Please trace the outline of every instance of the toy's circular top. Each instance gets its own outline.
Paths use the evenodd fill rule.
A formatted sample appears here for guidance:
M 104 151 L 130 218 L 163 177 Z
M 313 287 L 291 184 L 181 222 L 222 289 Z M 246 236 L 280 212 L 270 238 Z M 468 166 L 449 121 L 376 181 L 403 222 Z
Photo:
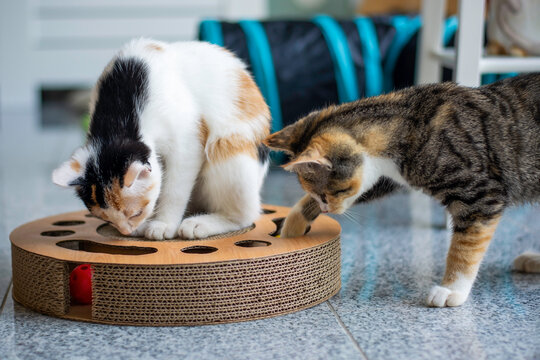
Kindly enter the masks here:
M 294 252 L 318 246 L 339 236 L 340 226 L 335 220 L 327 216 L 319 216 L 313 223 L 309 232 L 304 236 L 293 238 L 281 238 L 274 236 L 281 219 L 287 215 L 289 208 L 269 205 L 265 205 L 265 212 L 247 232 L 217 238 L 185 241 L 181 240 L 156 241 L 137 238 L 124 237 L 106 228 L 106 222 L 92 216 L 86 211 L 71 212 L 41 219 L 20 226 L 11 233 L 10 238 L 13 245 L 30 252 L 55 259 L 83 263 L 130 264 L 153 265 L 192 264 L 227 262 L 246 259 L 260 258 Z

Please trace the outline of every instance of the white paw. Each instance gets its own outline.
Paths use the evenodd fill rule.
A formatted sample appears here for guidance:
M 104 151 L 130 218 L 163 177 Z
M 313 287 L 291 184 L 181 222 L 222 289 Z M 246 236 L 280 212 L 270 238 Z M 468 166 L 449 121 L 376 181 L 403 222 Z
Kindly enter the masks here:
M 211 223 L 208 222 L 204 217 L 200 216 L 196 216 L 194 217 L 188 218 L 183 221 L 180 226 L 178 233 L 181 238 L 188 239 L 199 239 L 208 237 L 217 233 Z
M 241 229 L 241 226 L 232 222 L 217 214 L 208 214 L 204 215 L 194 216 L 183 220 L 178 231 L 179 236 L 184 239 L 198 239 L 207 238 L 207 237 Z
M 447 307 L 459 306 L 463 304 L 466 300 L 468 296 L 466 293 L 450 289 L 445 287 L 439 286 L 434 286 L 431 290 L 427 298 L 427 305 L 434 307 Z
M 529 252 L 525 252 L 517 257 L 514 261 L 514 266 L 515 270 L 524 272 L 535 273 L 540 273 L 540 253 Z
M 132 237 L 144 237 L 147 227 L 148 223 L 147 224 L 146 222 L 142 224 L 128 236 Z
M 155 221 L 150 221 L 146 227 L 144 234 L 147 239 L 160 240 L 167 239 L 171 239 L 175 237 L 177 228 L 175 224 L 169 224 L 161 221 L 153 220 Z

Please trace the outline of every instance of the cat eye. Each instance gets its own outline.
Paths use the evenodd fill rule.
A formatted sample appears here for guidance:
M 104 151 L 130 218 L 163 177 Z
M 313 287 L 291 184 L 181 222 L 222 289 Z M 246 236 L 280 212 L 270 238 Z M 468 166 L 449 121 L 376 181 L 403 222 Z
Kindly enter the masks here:
M 131 219 L 132 219 L 137 217 L 141 215 L 142 215 L 143 211 L 142 208 L 140 211 L 133 215 L 128 218 Z
M 349 192 L 352 188 L 353 187 L 349 187 L 344 189 L 338 190 L 332 193 L 333 197 L 334 196 L 344 193 Z

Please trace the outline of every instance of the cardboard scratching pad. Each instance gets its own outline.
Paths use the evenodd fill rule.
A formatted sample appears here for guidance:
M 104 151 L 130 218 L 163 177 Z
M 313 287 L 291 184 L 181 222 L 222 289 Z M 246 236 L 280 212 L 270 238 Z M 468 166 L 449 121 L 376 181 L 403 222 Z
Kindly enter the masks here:
M 11 233 L 13 277 L 13 297 L 19 303 L 38 312 L 69 319 L 112 324 L 139 325 L 192 325 L 222 323 L 259 319 L 289 313 L 319 304 L 334 295 L 340 289 L 340 225 L 328 216 L 320 216 L 312 225 L 308 233 L 299 238 L 283 238 L 275 237 L 283 218 L 288 214 L 289 208 L 265 205 L 265 212 L 251 228 L 202 240 L 180 240 L 156 241 L 121 236 L 114 228 L 84 211 L 63 214 L 42 219 L 20 226 Z M 69 277 L 72 270 L 81 263 L 90 263 L 93 269 L 92 305 L 76 305 L 72 303 L 69 291 Z

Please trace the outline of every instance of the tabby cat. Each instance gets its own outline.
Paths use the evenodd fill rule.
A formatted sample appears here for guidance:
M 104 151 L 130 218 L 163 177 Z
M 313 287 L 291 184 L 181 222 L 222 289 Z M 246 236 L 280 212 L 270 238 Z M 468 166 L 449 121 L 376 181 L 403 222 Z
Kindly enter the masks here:
M 292 160 L 283 167 L 297 173 L 299 181 L 307 193 L 294 207 L 285 221 L 282 233 L 283 237 L 299 236 L 321 212 L 342 213 L 356 202 L 365 202 L 382 196 L 402 186 L 410 186 L 432 196 L 445 206 L 453 220 L 453 234 L 442 285 L 433 287 L 427 299 L 428 305 L 440 307 L 460 305 L 467 299 L 484 254 L 505 208 L 515 204 L 538 201 L 540 197 L 540 74 L 526 74 L 477 88 L 469 88 L 447 83 L 419 86 L 314 112 L 299 121 L 268 137 L 264 142 L 271 148 L 287 152 Z M 540 262 L 537 255 L 530 254 L 515 262 L 517 266 L 529 271 L 540 271 Z
M 231 53 L 217 46 L 200 42 L 165 43 L 147 39 L 138 39 L 125 45 L 104 70 L 95 87 L 90 105 L 91 121 L 86 144 L 75 151 L 72 157 L 53 172 L 53 181 L 59 185 L 74 188 L 92 214 L 111 223 L 123 234 L 158 239 L 180 237 L 189 239 L 206 237 L 250 226 L 260 215 L 260 190 L 268 165 L 268 150 L 261 142 L 269 133 L 270 113 L 262 95 L 247 71 L 245 64 Z M 194 215 L 183 219 L 188 212 Z

